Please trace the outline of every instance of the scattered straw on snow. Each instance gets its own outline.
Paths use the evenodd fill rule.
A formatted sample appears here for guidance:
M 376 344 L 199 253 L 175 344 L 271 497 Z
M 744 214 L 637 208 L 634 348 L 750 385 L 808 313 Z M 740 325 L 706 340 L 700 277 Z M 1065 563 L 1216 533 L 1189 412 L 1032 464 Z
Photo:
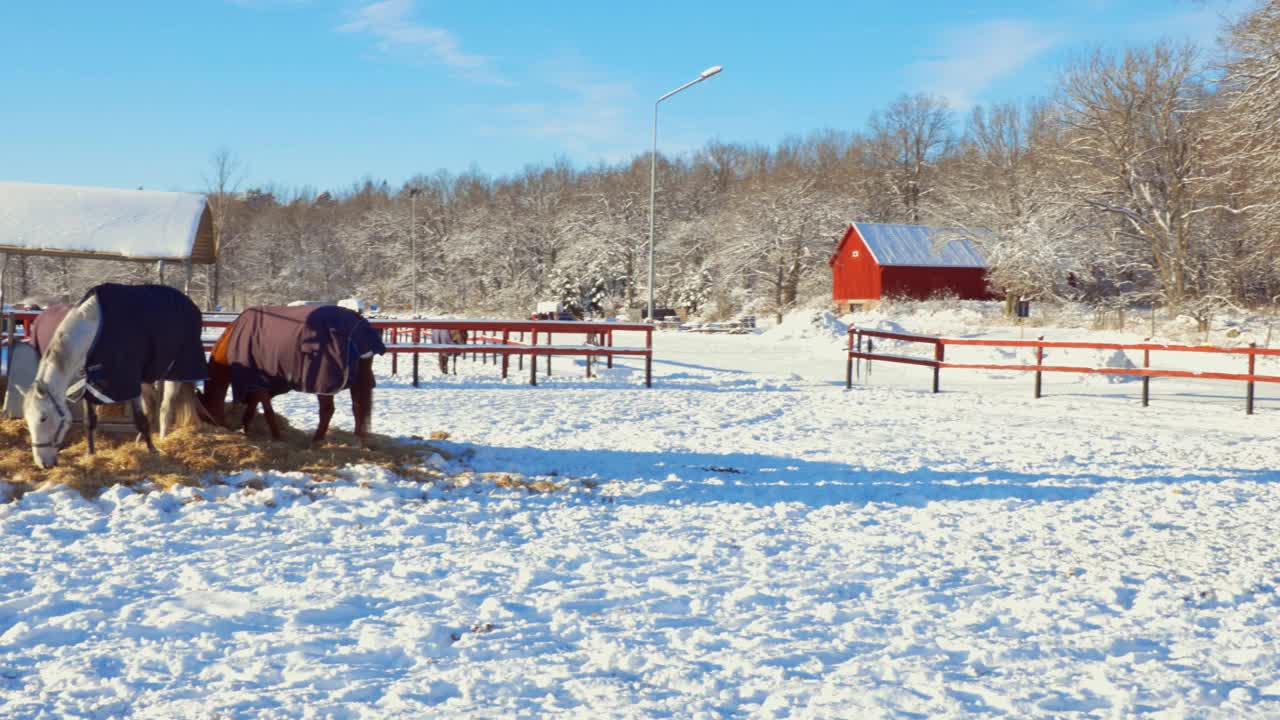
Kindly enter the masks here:
M 220 476 L 247 471 L 305 472 L 321 479 L 339 478 L 343 469 L 356 465 L 373 465 L 387 468 L 402 477 L 426 481 L 440 479 L 444 473 L 424 461 L 427 453 L 445 454 L 439 449 L 372 434 L 368 449 L 356 447 L 352 433 L 332 428 L 324 445 L 312 447 L 309 433 L 285 425 L 283 441 L 273 442 L 255 420 L 255 432 L 250 438 L 239 432 L 209 426 L 179 429 L 164 439 L 154 439 L 158 452 L 151 453 L 132 435 L 97 433 L 97 452 L 89 457 L 84 432 L 74 429 L 59 454 L 57 467 L 41 471 L 33 463 L 27 428 L 23 420 L 4 418 L 0 420 L 0 477 L 16 485 L 19 491 L 47 483 L 66 485 L 89 497 L 112 485 L 167 488 L 177 485 L 201 485 L 219 481 Z

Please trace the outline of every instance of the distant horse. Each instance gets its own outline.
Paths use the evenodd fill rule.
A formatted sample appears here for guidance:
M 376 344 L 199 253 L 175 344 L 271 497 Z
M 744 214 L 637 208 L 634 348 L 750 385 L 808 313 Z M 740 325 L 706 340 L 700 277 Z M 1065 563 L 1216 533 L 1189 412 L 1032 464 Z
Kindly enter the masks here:
M 41 355 L 32 388 L 24 394 L 23 415 L 29 427 L 34 463 L 41 468 L 52 467 L 71 424 L 67 392 L 80 373 L 84 373 L 85 423 L 89 454 L 93 454 L 96 417 L 92 404 L 128 402 L 132 405 L 134 424 L 149 450 L 155 451 L 151 438 L 151 420 L 157 413 L 153 408 L 144 414 L 141 401 L 146 386 L 163 380 L 159 425 L 162 438 L 175 426 L 199 421 L 193 383 L 208 376 L 200 335 L 202 324 L 201 312 L 187 296 L 173 288 L 157 285 L 131 286 L 107 283 L 92 288 L 77 305 L 67 310 L 59 323 L 51 316 L 42 328 L 38 317 L 35 344 Z M 56 328 L 48 335 L 50 325 Z
M 463 329 L 432 329 L 431 334 L 431 344 L 466 345 L 468 337 L 467 331 Z M 449 359 L 464 354 L 460 351 L 455 352 L 443 353 L 437 353 L 441 374 L 448 374 L 449 368 Z
M 350 390 L 357 442 L 366 445 L 375 382 L 372 370 L 372 356 L 387 352 L 377 332 L 358 312 L 331 305 L 325 306 L 260 306 L 246 309 L 220 336 L 209 359 L 210 372 L 200 399 L 215 422 L 226 426 L 226 392 L 231 387 L 234 401 L 244 403 L 243 429 L 246 435 L 260 403 L 273 440 L 282 440 L 283 433 L 270 400 L 290 390 L 318 395 L 320 420 L 312 443 L 324 441 L 334 410 L 334 395 L 344 390 Z

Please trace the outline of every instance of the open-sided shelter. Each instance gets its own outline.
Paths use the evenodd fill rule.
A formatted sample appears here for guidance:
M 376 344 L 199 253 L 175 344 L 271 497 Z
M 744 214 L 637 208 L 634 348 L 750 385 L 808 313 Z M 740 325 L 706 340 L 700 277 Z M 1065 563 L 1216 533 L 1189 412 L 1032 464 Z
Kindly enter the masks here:
M 7 270 L 8 256 L 16 254 L 148 262 L 184 264 L 189 285 L 192 264 L 210 264 L 216 261 L 217 249 L 215 245 L 212 215 L 203 194 L 116 189 L 0 181 L 0 252 Z
M 203 194 L 128 190 L 12 182 L 0 182 L 0 253 L 5 253 L 141 261 L 170 261 L 182 263 L 209 264 L 216 260 L 212 217 Z
M 4 281 L 10 255 L 66 257 L 160 263 L 161 276 L 165 262 L 185 265 L 187 286 L 190 282 L 192 264 L 209 264 L 217 261 L 212 216 L 204 194 L 128 190 L 0 181 L 0 255 L 4 256 L 0 272 L 0 308 L 5 308 Z M 16 381 L 16 345 L 14 353 L 5 355 L 7 380 Z M 34 378 L 34 359 L 28 358 L 26 373 Z M 14 324 L 10 318 L 5 325 L 12 342 Z M 12 411 L 16 407 L 9 396 L 4 407 Z M 20 386 L 21 382 L 9 382 L 10 386 Z
M 992 297 L 987 284 L 988 263 L 980 250 L 970 239 L 974 232 L 924 226 L 859 222 L 849 224 L 829 261 L 833 276 L 833 300 L 839 309 L 848 310 L 872 304 L 887 296 L 923 299 L 940 294 L 951 294 L 963 299 L 988 299 Z

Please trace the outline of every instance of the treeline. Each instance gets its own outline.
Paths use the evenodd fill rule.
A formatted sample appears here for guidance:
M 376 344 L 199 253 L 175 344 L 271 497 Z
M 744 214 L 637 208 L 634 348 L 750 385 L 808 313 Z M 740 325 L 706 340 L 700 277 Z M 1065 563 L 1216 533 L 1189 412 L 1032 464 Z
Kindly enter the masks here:
M 958 119 L 939 97 L 905 96 L 872 115 L 862 131 L 827 130 L 783 141 L 773 148 L 714 142 L 685 158 L 658 157 L 657 295 L 662 306 L 686 306 L 712 316 L 742 311 L 777 312 L 829 292 L 828 256 L 848 220 L 917 223 L 992 230 L 975 236 L 991 257 L 996 290 L 1041 298 L 1074 298 L 1109 307 L 1156 301 L 1202 313 L 1224 304 L 1270 304 L 1280 290 L 1280 2 L 1265 2 L 1224 32 L 1224 48 L 1211 60 L 1190 46 L 1169 42 L 1113 53 L 1100 51 L 1065 68 L 1046 100 L 978 108 Z M 235 157 L 223 150 L 213 158 L 210 186 L 221 251 L 220 266 L 196 273 L 193 295 L 220 306 L 359 296 L 397 310 L 414 306 L 414 257 L 418 306 L 425 312 L 524 314 L 539 300 L 561 299 L 579 312 L 616 313 L 643 305 L 647 270 L 650 157 L 646 154 L 620 165 L 576 168 L 563 160 L 500 179 L 478 173 L 421 175 L 398 187 L 369 179 L 343 191 L 240 190 Z M 32 259 L 23 262 L 14 291 L 73 294 L 108 274 L 154 275 L 154 269 Z

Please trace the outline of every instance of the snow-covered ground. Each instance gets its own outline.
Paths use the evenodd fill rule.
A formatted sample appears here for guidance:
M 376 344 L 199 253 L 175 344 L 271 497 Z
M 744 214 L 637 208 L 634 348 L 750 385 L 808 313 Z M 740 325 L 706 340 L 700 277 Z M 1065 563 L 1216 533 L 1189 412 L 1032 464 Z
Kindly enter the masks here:
M 361 467 L 343 482 L 317 483 L 304 476 L 269 476 L 260 483 L 141 495 L 117 488 L 92 501 L 58 490 L 32 492 L 0 507 L 0 717 L 916 717 L 1280 717 L 1280 393 L 1263 385 L 1258 415 L 1245 416 L 1241 383 L 1158 381 L 1150 409 L 1137 404 L 1138 384 L 1055 376 L 1034 401 L 1028 375 L 943 372 L 943 395 L 927 393 L 928 370 L 876 364 L 869 383 L 845 391 L 840 339 L 799 316 L 760 336 L 658 335 L 655 388 L 645 389 L 633 361 L 589 381 L 566 359 L 537 388 L 498 379 L 495 367 L 459 362 L 461 377 L 433 377 L 421 388 L 379 375 L 377 430 L 407 437 L 446 429 L 458 472 L 516 472 L 560 487 L 540 494 L 501 486 L 483 475 L 458 488 L 425 487 Z M 313 423 L 314 399 L 293 396 L 280 403 L 296 424 Z M 907 330 L 969 334 L 953 320 L 928 328 L 897 319 Z

